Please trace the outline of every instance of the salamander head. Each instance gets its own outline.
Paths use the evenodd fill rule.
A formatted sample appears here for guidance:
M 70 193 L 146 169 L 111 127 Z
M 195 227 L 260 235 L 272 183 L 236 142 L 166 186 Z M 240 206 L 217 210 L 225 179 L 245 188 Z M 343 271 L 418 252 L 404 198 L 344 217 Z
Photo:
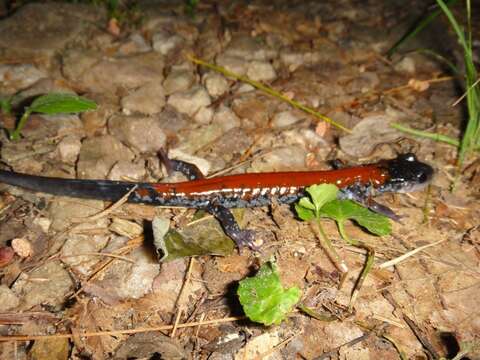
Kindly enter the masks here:
M 385 161 L 382 165 L 387 170 L 389 177 L 387 181 L 378 189 L 381 192 L 400 192 L 402 193 L 421 190 L 429 183 L 433 176 L 434 170 L 430 165 L 418 161 L 415 155 L 410 153 L 400 155 L 394 159 Z

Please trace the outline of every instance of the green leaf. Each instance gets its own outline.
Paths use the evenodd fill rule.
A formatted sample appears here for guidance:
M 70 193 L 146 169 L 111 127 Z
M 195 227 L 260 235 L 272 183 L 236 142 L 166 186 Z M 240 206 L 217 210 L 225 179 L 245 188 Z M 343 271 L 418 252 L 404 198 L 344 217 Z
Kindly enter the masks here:
M 318 185 L 313 185 L 307 188 L 306 190 L 310 195 L 312 199 L 314 205 L 317 211 L 321 209 L 323 205 L 337 198 L 338 189 L 335 185 L 331 184 L 322 184 Z
M 335 185 L 331 184 L 322 184 L 318 185 L 313 185 L 307 188 L 306 191 L 311 197 L 302 197 L 296 205 L 295 203 L 295 208 L 298 215 L 302 220 L 307 221 L 319 216 L 319 212 L 323 205 L 337 197 L 338 189 Z
M 334 200 L 324 205 L 320 211 L 321 215 L 327 217 L 331 218 L 341 224 L 346 220 L 351 219 L 353 220 L 373 234 L 380 236 L 391 234 L 391 224 L 388 218 L 382 215 L 373 212 L 366 208 L 365 208 L 350 200 Z
M 309 221 L 315 218 L 316 217 L 315 212 L 315 211 L 305 207 L 303 207 L 298 203 L 296 204 L 295 205 L 295 209 L 299 218 L 302 220 L 307 221 Z M 309 199 L 307 198 L 301 198 L 304 199 Z
M 259 270 L 256 276 L 244 279 L 239 284 L 237 292 L 241 304 L 245 313 L 250 320 L 261 323 L 268 326 L 274 324 L 279 324 L 283 321 L 296 303 L 300 300 L 301 292 L 296 286 L 285 290 L 281 284 L 276 265 L 271 262 L 266 262 Z
M 52 115 L 62 113 L 77 113 L 89 110 L 95 110 L 97 107 L 96 103 L 91 100 L 75 95 L 63 93 L 51 93 L 49 94 L 43 95 L 35 99 L 28 108 L 27 111 L 31 113 L 42 113 Z

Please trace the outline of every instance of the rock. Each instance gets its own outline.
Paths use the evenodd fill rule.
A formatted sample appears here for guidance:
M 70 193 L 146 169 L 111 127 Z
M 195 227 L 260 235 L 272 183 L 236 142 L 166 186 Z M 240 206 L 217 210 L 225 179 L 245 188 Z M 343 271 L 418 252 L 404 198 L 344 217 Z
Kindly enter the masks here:
M 386 113 L 388 114 L 380 115 L 375 115 L 367 116 L 351 129 L 352 133 L 340 138 L 339 144 L 342 151 L 351 156 L 360 158 L 364 157 L 371 156 L 373 151 L 377 148 L 379 144 L 392 143 L 404 136 L 401 132 L 389 126 L 392 122 L 397 120 L 396 115 Z
M 121 141 L 131 146 L 136 148 L 141 152 L 156 152 L 161 148 L 165 147 L 166 143 L 166 136 L 159 124 L 158 120 L 153 117 L 148 117 L 137 115 L 133 116 L 119 115 L 115 115 L 110 118 L 108 125 L 109 132 Z
M 166 55 L 176 48 L 183 44 L 185 40 L 181 36 L 177 35 L 171 35 L 166 32 L 158 32 L 152 35 L 152 45 L 153 49 L 163 55 Z
M 288 146 L 276 148 L 264 156 L 253 161 L 251 167 L 253 172 L 290 171 L 298 171 L 305 167 L 305 160 L 307 152 L 297 145 L 298 146 Z
M 192 70 L 186 69 L 181 69 L 179 70 L 175 70 L 170 72 L 167 76 L 163 84 L 166 94 L 170 95 L 174 93 L 188 90 L 195 82 L 195 77 Z
M 161 270 L 157 277 L 154 279 L 153 290 L 156 298 L 162 299 L 162 301 L 158 302 L 158 310 L 166 313 L 170 313 L 178 306 L 189 306 L 189 297 L 194 295 L 203 289 L 202 283 L 197 281 L 192 281 L 185 283 L 185 274 L 187 270 L 185 260 L 181 259 L 177 259 L 169 262 L 162 263 Z M 201 278 L 201 268 L 198 266 L 194 266 L 192 270 L 192 277 L 199 279 Z M 183 291 L 184 296 L 179 299 L 178 296 L 184 285 L 185 284 Z
M 241 34 L 233 37 L 231 41 L 228 45 L 224 52 L 226 56 L 234 57 L 246 60 L 247 61 L 257 60 L 260 61 L 264 61 L 273 59 L 277 55 L 277 51 L 268 47 L 260 38 L 254 38 L 248 35 Z
M 139 162 L 135 163 L 125 160 L 120 160 L 113 166 L 107 178 L 111 180 L 124 181 L 141 181 L 146 177 L 146 172 L 144 164 Z
M 159 265 L 157 261 L 151 253 L 149 249 L 141 247 L 131 252 L 129 256 L 133 263 L 120 260 L 116 260 L 99 280 L 94 283 L 104 289 L 108 289 L 111 294 L 121 300 L 141 298 L 152 290 L 152 284 L 159 271 Z
M 114 93 L 118 90 L 131 89 L 136 89 L 148 83 L 162 83 L 163 79 L 163 72 L 164 64 L 163 57 L 157 53 L 152 52 L 125 57 L 113 58 L 104 58 L 102 54 L 91 51 L 79 50 L 70 50 L 64 55 L 63 64 L 63 73 L 67 78 L 78 86 L 94 92 L 105 92 Z
M 61 161 L 68 164 L 75 164 L 77 160 L 81 147 L 81 142 L 79 136 L 70 135 L 65 137 L 58 143 L 57 148 Z
M 217 97 L 222 95 L 227 92 L 229 88 L 229 84 L 227 79 L 222 75 L 215 72 L 209 72 L 203 76 L 202 80 L 208 92 L 211 97 Z
M 8 49 L 10 54 L 16 54 L 28 58 L 34 58 L 41 55 L 52 56 L 58 51 L 64 48 L 67 43 L 73 39 L 77 38 L 81 33 L 88 33 L 87 27 L 93 27 L 95 22 L 106 12 L 100 8 L 94 8 L 87 5 L 68 3 L 30 3 L 24 5 L 10 16 L 0 21 L 0 47 Z
M 104 235 L 92 235 L 70 234 L 62 248 L 62 261 L 77 272 L 83 275 L 88 275 L 97 263 L 102 260 L 102 258 L 91 254 L 95 253 L 99 253 L 107 244 L 109 240 L 109 237 Z
M 20 301 L 19 299 L 16 295 L 8 286 L 4 285 L 0 285 L 0 312 L 6 312 L 15 308 L 19 305 Z
M 124 145 L 117 139 L 110 135 L 106 135 L 87 139 L 83 141 L 79 156 L 79 160 L 77 166 L 78 177 L 86 179 L 104 179 L 110 171 L 113 165 L 120 160 L 131 160 L 135 157 L 131 150 Z
M 135 222 L 115 217 L 110 225 L 109 230 L 112 231 L 121 236 L 123 236 L 129 239 L 133 239 L 139 236 L 143 233 L 143 227 Z
M 24 89 L 32 85 L 41 79 L 46 77 L 48 75 L 43 71 L 30 64 L 22 64 L 16 65 L 2 64 L 0 67 L 0 93 L 13 95 L 20 90 Z
M 272 121 L 272 125 L 275 127 L 285 127 L 293 124 L 299 121 L 300 117 L 296 114 L 291 111 L 283 111 L 274 115 L 274 117 Z
M 151 51 L 152 47 L 150 45 L 140 33 L 134 33 L 118 48 L 118 54 L 124 55 L 128 55 L 138 53 L 145 53 Z
M 108 119 L 115 113 L 119 110 L 117 102 L 117 98 L 108 94 L 100 94 L 97 93 L 93 94 L 89 94 L 88 97 L 96 102 L 99 105 L 95 111 L 91 111 L 85 112 L 80 115 L 87 136 L 92 137 L 96 135 L 100 135 L 105 134 L 106 131 L 105 126 Z
M 241 125 L 240 119 L 238 117 L 229 107 L 222 105 L 216 111 L 214 115 L 213 122 L 215 124 L 222 128 L 223 131 L 226 132 Z
M 52 219 L 51 228 L 54 231 L 63 231 L 71 225 L 73 219 L 78 219 L 87 218 L 100 212 L 104 209 L 103 201 L 86 199 L 73 199 L 69 197 L 54 197 L 50 203 L 47 210 L 49 219 Z M 92 222 L 79 225 L 79 228 L 91 228 L 95 226 L 100 227 L 106 227 L 108 222 L 104 219 L 101 219 L 96 222 Z
M 213 109 L 209 107 L 203 107 L 198 110 L 198 112 L 194 115 L 194 119 L 197 123 L 204 124 L 209 124 L 211 121 L 213 117 L 214 113 Z
M 71 290 L 74 284 L 69 274 L 58 261 L 51 261 L 43 264 L 28 273 L 22 273 L 13 285 L 12 290 L 20 298 L 20 309 L 27 310 L 37 305 L 41 305 L 55 307 L 59 307 L 65 302 L 65 297 Z
M 216 64 L 222 67 L 223 67 L 229 71 L 241 76 L 245 75 L 247 71 L 248 67 L 248 62 L 241 58 L 236 57 L 232 56 L 228 56 L 224 54 L 221 54 L 216 57 Z
M 189 90 L 175 93 L 170 96 L 167 103 L 178 111 L 186 114 L 192 117 L 200 108 L 205 107 L 211 104 L 211 100 L 206 90 L 198 85 L 193 87 Z
M 123 112 L 128 115 L 134 112 L 150 115 L 160 112 L 163 108 L 165 104 L 165 92 L 161 83 L 152 82 L 142 86 L 123 98 L 121 101 Z
M 275 80 L 277 76 L 274 68 L 271 63 L 267 62 L 257 61 L 252 61 L 248 66 L 247 73 L 247 77 L 253 80 L 258 81 L 271 81 Z
M 415 74 L 416 70 L 416 66 L 415 61 L 411 56 L 406 56 L 401 60 L 394 65 L 394 69 L 399 72 L 408 74 L 410 75 Z

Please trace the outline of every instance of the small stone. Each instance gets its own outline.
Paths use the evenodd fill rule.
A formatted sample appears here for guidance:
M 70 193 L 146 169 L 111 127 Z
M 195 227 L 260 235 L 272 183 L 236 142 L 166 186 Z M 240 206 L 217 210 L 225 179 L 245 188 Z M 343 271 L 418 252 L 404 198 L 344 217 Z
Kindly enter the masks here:
M 166 141 L 166 136 L 159 124 L 158 120 L 153 117 L 147 117 L 138 115 L 134 116 L 119 115 L 115 115 L 110 118 L 108 125 L 109 132 L 121 141 L 137 149 L 142 152 L 156 152 L 161 148 L 165 147 Z
M 213 72 L 208 72 L 203 78 L 203 82 L 210 96 L 217 97 L 222 95 L 227 92 L 229 88 L 229 84 L 226 78 L 220 74 Z
M 13 285 L 12 290 L 20 298 L 20 306 L 22 310 L 26 310 L 41 304 L 45 306 L 59 307 L 64 303 L 66 294 L 70 292 L 73 287 L 73 282 L 69 273 L 65 270 L 60 262 L 56 261 L 51 261 L 43 264 L 28 273 L 22 273 L 18 278 Z
M 78 177 L 85 179 L 104 179 L 107 175 L 115 163 L 121 160 L 132 160 L 134 156 L 133 152 L 124 145 L 123 145 L 121 141 L 110 135 L 98 136 L 100 137 L 88 138 L 83 141 L 79 156 L 79 160 L 77 166 Z
M 217 110 L 214 115 L 213 122 L 214 124 L 218 124 L 224 132 L 226 132 L 241 125 L 241 122 L 237 115 L 228 107 L 221 105 Z
M 101 54 L 90 51 L 81 50 L 70 50 L 65 53 L 62 71 L 69 80 L 93 92 L 100 92 L 113 93 L 127 89 L 136 89 L 148 83 L 162 83 L 163 79 L 164 64 L 164 60 L 162 56 L 155 52 L 151 52 L 134 55 L 126 57 L 112 58 L 106 58 Z
M 154 279 L 159 274 L 159 264 L 148 249 L 142 247 L 132 251 L 129 256 L 133 263 L 122 261 L 115 261 L 109 268 L 101 279 L 95 283 L 104 289 L 109 289 L 113 296 L 124 300 L 132 298 L 137 299 L 142 297 L 152 291 L 152 286 Z
M 410 75 L 415 73 L 416 69 L 415 61 L 412 57 L 408 56 L 406 56 L 400 61 L 394 65 L 394 69 L 397 71 L 404 73 L 410 74 Z
M 109 239 L 108 236 L 102 235 L 94 235 L 70 234 L 62 248 L 62 261 L 66 264 L 75 269 L 75 271 L 83 275 L 87 275 L 102 258 L 99 256 L 94 255 L 100 252 L 107 244 Z
M 0 285 L 0 312 L 5 312 L 11 310 L 15 308 L 19 305 L 20 302 L 18 298 L 14 292 L 6 285 Z
M 300 119 L 297 115 L 290 111 L 283 111 L 274 115 L 273 122 L 272 120 L 272 125 L 275 127 L 285 127 L 293 124 L 299 121 Z
M 195 77 L 192 71 L 188 69 L 181 69 L 179 70 L 171 71 L 166 78 L 163 84 L 163 86 L 167 95 L 170 95 L 174 93 L 187 90 L 193 85 L 195 81 Z
M 302 65 L 303 65 L 305 61 L 304 54 L 298 52 L 287 50 L 280 52 L 280 60 L 283 64 L 287 66 L 287 67 L 290 72 L 294 72 L 296 70 Z
M 50 227 L 52 222 L 49 218 L 43 217 L 37 217 L 33 220 L 33 224 L 39 226 L 44 233 L 48 233 Z
M 160 112 L 163 108 L 165 104 L 165 92 L 161 83 L 157 82 L 152 82 L 142 86 L 123 98 L 121 101 L 123 112 L 128 115 L 135 112 L 149 115 Z
M 142 35 L 138 33 L 134 33 L 128 38 L 126 42 L 121 45 L 118 50 L 118 54 L 127 55 L 135 53 L 139 53 L 148 52 L 152 50 L 151 46 L 150 46 Z
M 297 145 L 280 147 L 273 150 L 261 158 L 257 159 L 252 162 L 251 167 L 254 172 L 262 172 L 281 171 L 296 170 L 304 168 L 305 166 L 306 151 Z
M 277 51 L 268 47 L 260 38 L 256 38 L 246 35 L 239 35 L 233 37 L 231 41 L 226 48 L 224 53 L 225 55 L 240 58 L 249 61 L 256 60 L 263 61 L 272 59 L 277 56 Z
M 72 223 L 72 219 L 77 219 L 87 218 L 100 212 L 104 209 L 103 201 L 86 199 L 73 199 L 69 197 L 61 197 L 55 196 L 49 204 L 47 211 L 49 219 L 52 219 L 51 229 L 55 231 L 62 231 L 68 228 Z M 105 227 L 107 223 L 107 219 L 101 219 L 96 222 L 88 222 L 84 224 L 79 224 L 79 228 L 85 227 L 90 229 L 94 227 Z
M 134 222 L 119 218 L 113 218 L 112 222 L 110 225 L 109 229 L 119 235 L 127 237 L 129 239 L 133 239 L 139 236 L 143 233 L 143 227 L 138 224 Z
M 251 79 L 257 81 L 271 81 L 275 80 L 277 76 L 275 70 L 270 62 L 253 61 L 248 65 L 247 76 Z
M 16 238 L 12 240 L 11 244 L 12 248 L 16 254 L 22 258 L 26 258 L 32 256 L 33 252 L 33 249 L 31 244 L 27 239 L 21 238 Z
M 120 160 L 113 166 L 108 176 L 108 180 L 123 181 L 140 181 L 144 179 L 146 174 L 145 168 L 144 164 L 140 163 L 141 162 L 135 163 L 125 160 Z
M 177 35 L 171 35 L 165 32 L 156 32 L 152 37 L 152 45 L 153 49 L 163 55 L 166 55 L 184 42 L 184 40 L 181 36 Z
M 11 65 L 5 64 L 0 66 L 0 92 L 12 94 L 18 91 L 26 88 L 32 85 L 42 78 L 47 77 L 46 73 L 38 69 L 32 65 L 21 64 L 19 65 Z
M 208 107 L 201 107 L 198 112 L 195 114 L 194 119 L 197 123 L 204 124 L 209 124 L 211 121 L 213 117 L 214 113 L 213 109 L 212 109 Z
M 71 135 L 65 137 L 59 142 L 57 146 L 57 150 L 60 156 L 61 161 L 68 164 L 75 164 L 78 158 L 80 151 L 81 147 L 81 143 L 80 139 L 76 136 Z
M 223 67 L 229 71 L 241 76 L 246 74 L 248 67 L 249 64 L 244 59 L 236 57 L 230 56 L 228 56 L 224 54 L 220 54 L 216 59 L 216 64 L 222 67 Z
M 200 108 L 205 107 L 211 104 L 211 99 L 207 92 L 203 87 L 199 86 L 194 86 L 189 90 L 181 92 L 176 93 L 171 95 L 168 100 L 168 104 L 170 105 L 178 111 L 186 114 L 192 117 Z

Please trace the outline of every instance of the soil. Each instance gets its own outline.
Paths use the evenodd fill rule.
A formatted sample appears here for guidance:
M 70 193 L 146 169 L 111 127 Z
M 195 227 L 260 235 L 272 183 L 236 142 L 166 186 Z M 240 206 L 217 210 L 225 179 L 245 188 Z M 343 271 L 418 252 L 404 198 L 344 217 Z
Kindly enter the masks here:
M 349 269 L 345 282 L 309 223 L 299 220 L 292 208 L 282 204 L 234 211 L 240 226 L 254 231 L 261 251 L 237 250 L 215 219 L 192 210 L 54 196 L 0 184 L 0 358 L 5 359 L 113 359 L 140 358 L 187 359 L 371 359 L 428 359 L 453 358 L 463 350 L 467 359 L 480 359 L 480 165 L 477 153 L 467 158 L 461 171 L 456 167 L 457 149 L 451 145 L 406 134 L 390 126 L 394 123 L 459 138 L 467 118 L 465 100 L 451 106 L 463 93 L 461 81 L 449 73 L 445 63 L 417 49 L 432 49 L 454 62 L 463 58 L 446 19 L 439 17 L 419 35 L 402 45 L 390 59 L 384 53 L 430 8 L 424 1 L 200 1 L 195 8 L 188 8 L 185 1 L 138 1 L 135 6 L 119 5 L 115 19 L 102 6 L 89 3 L 0 2 L 0 98 L 11 102 L 13 114 L 0 113 L 0 127 L 11 130 L 27 104 L 40 95 L 59 92 L 79 95 L 97 102 L 97 110 L 80 113 L 51 115 L 35 113 L 29 118 L 19 141 L 10 141 L 5 130 L 0 135 L 0 168 L 29 174 L 67 178 L 125 180 L 141 182 L 182 181 L 182 174 L 168 174 L 157 153 L 166 148 L 170 157 L 196 164 L 208 176 L 250 172 L 324 170 L 336 159 L 348 165 L 378 162 L 410 151 L 436 170 L 428 188 L 407 194 L 385 194 L 375 199 L 401 216 L 401 222 L 392 222 L 392 234 L 378 237 L 348 221 L 346 232 L 375 251 L 374 265 L 351 304 L 351 297 L 366 261 L 366 251 L 343 241 L 333 220 L 321 221 L 336 251 Z M 235 292 L 239 281 L 256 273 L 261 264 L 272 259 L 276 261 L 284 287 L 297 286 L 302 292 L 302 304 L 332 319 L 325 321 L 295 309 L 281 325 L 265 326 L 246 320 Z M 263 84 L 334 121 L 329 123 L 257 88 L 192 61 L 192 56 Z M 462 20 L 462 4 L 456 4 L 455 13 Z

